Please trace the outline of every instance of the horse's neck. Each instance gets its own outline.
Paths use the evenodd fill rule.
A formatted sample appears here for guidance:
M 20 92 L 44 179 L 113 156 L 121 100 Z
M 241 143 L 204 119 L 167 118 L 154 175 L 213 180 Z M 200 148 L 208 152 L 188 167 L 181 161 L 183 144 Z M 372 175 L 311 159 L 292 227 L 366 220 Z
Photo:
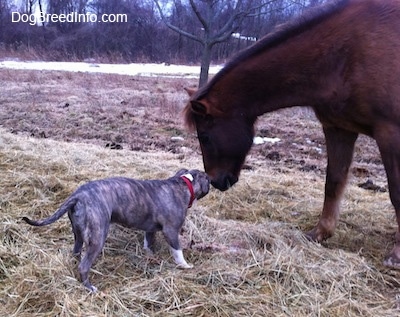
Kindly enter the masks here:
M 340 45 L 336 45 L 339 49 L 335 52 L 331 48 L 335 46 L 327 42 L 322 46 L 319 42 L 319 38 L 310 32 L 300 37 L 294 38 L 279 46 L 267 50 L 263 53 L 239 64 L 227 76 L 225 85 L 232 95 L 230 101 L 234 108 L 242 107 L 254 117 L 282 108 L 294 106 L 311 106 L 323 103 L 333 102 L 333 98 L 339 98 L 344 93 L 342 77 L 345 65 L 345 59 L 340 51 Z

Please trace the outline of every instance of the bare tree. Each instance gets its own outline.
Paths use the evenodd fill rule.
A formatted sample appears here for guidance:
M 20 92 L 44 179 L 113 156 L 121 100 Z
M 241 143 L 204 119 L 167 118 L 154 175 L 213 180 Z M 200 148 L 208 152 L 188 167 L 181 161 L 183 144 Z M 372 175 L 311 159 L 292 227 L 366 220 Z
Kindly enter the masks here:
M 89 0 L 47 0 L 47 13 L 54 14 L 58 15 L 63 14 L 67 15 L 71 13 L 85 13 Z M 58 22 L 54 23 L 50 23 L 51 26 L 56 26 L 59 31 L 66 33 L 70 31 L 80 27 L 80 23 L 67 23 Z
M 243 21 L 246 17 L 253 16 L 258 12 L 261 7 L 266 5 L 273 0 L 266 1 L 240 0 L 235 2 L 227 0 L 203 0 L 199 1 L 189 0 L 190 6 L 196 18 L 200 23 L 203 32 L 196 34 L 171 23 L 166 16 L 159 2 L 160 1 L 154 0 L 160 13 L 162 19 L 169 28 L 183 36 L 187 37 L 201 44 L 202 46 L 201 69 L 200 73 L 199 86 L 203 85 L 207 82 L 209 69 L 214 45 L 227 41 L 239 28 Z M 221 18 L 226 12 L 230 12 L 228 18 L 223 20 Z
M 42 54 L 43 58 L 60 59 L 83 59 L 91 57 L 105 57 L 113 61 L 172 62 L 192 62 L 201 60 L 200 86 L 207 82 L 210 61 L 224 60 L 237 51 L 251 45 L 254 38 L 259 38 L 270 31 L 275 25 L 288 19 L 308 6 L 331 0 L 159 0 L 0 0 L 0 48 L 15 50 L 35 50 L 35 54 Z M 88 13 L 105 14 L 122 13 L 128 16 L 127 23 L 96 23 L 43 21 L 42 25 L 32 25 L 23 22 L 13 23 L 11 17 L 14 11 L 25 13 L 47 12 L 51 14 Z M 169 28 L 177 32 L 168 32 Z M 232 33 L 237 33 L 233 38 Z
M 202 44 L 201 69 L 199 83 L 199 88 L 208 81 L 208 73 L 211 60 L 213 47 L 218 44 L 228 41 L 232 35 L 242 28 L 243 21 L 246 19 L 253 24 L 256 18 L 267 17 L 267 20 L 273 18 L 268 24 L 273 25 L 287 19 L 291 16 L 302 11 L 304 8 L 321 3 L 328 0 L 239 0 L 235 1 L 225 0 L 188 0 L 190 7 L 195 18 L 192 17 L 191 25 L 196 21 L 200 23 L 202 32 L 195 32 L 187 22 L 182 28 L 181 23 L 171 22 L 164 11 L 159 0 L 153 0 L 157 7 L 161 17 L 167 27 L 181 35 Z M 173 3 L 177 10 L 182 7 L 182 0 L 174 0 Z M 257 20 L 267 22 L 264 18 Z M 171 0 L 163 3 L 171 4 Z

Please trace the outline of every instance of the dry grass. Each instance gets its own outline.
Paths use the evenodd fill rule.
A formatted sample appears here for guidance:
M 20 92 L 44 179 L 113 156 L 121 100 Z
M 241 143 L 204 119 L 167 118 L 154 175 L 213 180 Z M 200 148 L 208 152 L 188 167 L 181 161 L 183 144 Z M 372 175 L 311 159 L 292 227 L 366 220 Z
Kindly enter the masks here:
M 114 85 L 105 77 L 94 76 L 91 84 L 87 83 L 88 75 L 53 74 L 39 81 L 26 78 L 25 84 L 43 92 L 41 98 L 46 101 L 29 106 L 30 92 L 17 92 L 18 85 L 12 84 L 15 74 L 0 72 L 5 80 L 0 106 L 3 126 L 0 130 L 0 269 L 0 316 L 298 316 L 398 316 L 400 312 L 399 272 L 384 268 L 381 263 L 384 255 L 392 246 L 395 227 L 394 214 L 387 193 L 366 191 L 356 186 L 363 178 L 354 177 L 350 182 L 343 205 L 343 213 L 336 235 L 323 245 L 306 242 L 301 231 L 309 229 L 317 221 L 323 197 L 323 153 L 305 151 L 300 138 L 276 147 L 265 145 L 253 150 L 248 162 L 251 169 L 243 171 L 240 182 L 229 191 L 222 193 L 214 190 L 190 209 L 181 238 L 187 260 L 195 265 L 193 269 L 184 271 L 175 268 L 163 238 L 158 236 L 155 257 L 149 258 L 142 250 L 143 233 L 113 225 L 103 253 L 91 270 L 91 280 L 101 292 L 90 295 L 77 279 L 76 261 L 71 256 L 73 238 L 67 217 L 48 227 L 33 228 L 20 221 L 21 216 L 43 217 L 53 212 L 66 197 L 82 183 L 92 179 L 121 175 L 144 179 L 168 177 L 181 167 L 203 168 L 193 135 L 187 135 L 171 116 L 176 110 L 160 111 L 160 98 L 171 84 L 173 101 L 180 85 L 168 81 L 156 89 L 145 80 L 132 84 L 130 93 L 125 78 L 114 77 Z M 107 139 L 99 127 L 95 134 L 88 127 L 98 128 L 98 116 L 83 105 L 101 95 L 105 104 L 99 107 L 108 115 L 122 110 L 116 100 L 119 95 L 125 100 L 128 93 L 135 94 L 141 84 L 153 93 L 143 97 L 143 107 L 131 107 L 132 120 L 148 120 L 149 126 L 142 124 L 143 133 L 154 132 L 153 145 L 143 144 L 143 151 L 132 151 L 128 140 L 123 151 L 112 151 L 103 147 Z M 84 99 L 79 123 L 91 119 L 86 127 L 68 131 L 60 128 L 68 117 L 57 104 L 65 99 L 66 91 L 73 91 L 78 101 Z M 377 183 L 384 182 L 373 145 L 366 142 L 367 150 L 357 149 L 355 167 L 365 171 Z M 37 123 L 38 130 L 52 133 L 51 139 L 40 139 L 29 136 L 32 124 L 26 125 L 26 131 L 17 127 L 10 133 L 14 111 L 10 104 L 20 110 L 29 105 L 26 117 Z M 289 130 L 307 124 L 302 133 L 311 137 L 314 143 L 320 142 L 321 135 L 308 112 L 295 112 Z M 278 113 L 259 121 L 259 131 L 284 137 L 283 121 L 289 117 Z M 185 137 L 185 143 L 170 149 L 167 141 L 173 129 Z M 261 156 L 278 150 L 282 157 L 279 161 L 267 161 Z M 120 121 L 120 134 L 129 138 L 128 126 L 135 123 Z M 51 119 L 36 120 L 40 114 L 44 118 L 50 115 L 46 108 L 59 110 Z M 112 125 L 115 121 L 101 123 L 113 135 Z M 93 85 L 92 95 L 85 97 L 88 91 L 83 85 Z M 52 82 L 57 93 L 44 92 Z M 154 112 L 146 99 L 152 97 L 155 105 Z M 162 107 L 173 107 L 173 103 L 161 98 L 165 101 Z M 138 102 L 132 95 L 131 104 Z M 25 85 L 21 78 L 20 87 Z

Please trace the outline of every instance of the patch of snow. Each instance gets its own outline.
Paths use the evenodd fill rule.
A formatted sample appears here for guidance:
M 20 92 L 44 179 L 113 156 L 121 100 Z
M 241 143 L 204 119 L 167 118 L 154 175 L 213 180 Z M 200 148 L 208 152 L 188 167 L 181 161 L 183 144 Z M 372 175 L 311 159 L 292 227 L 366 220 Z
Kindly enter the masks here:
M 274 144 L 279 142 L 282 140 L 278 138 L 258 137 L 260 136 L 258 136 L 253 139 L 253 144 L 258 145 L 266 143 L 270 143 Z
M 179 136 L 173 136 L 172 138 L 171 136 L 171 141 L 177 142 L 181 142 L 184 141 L 184 138 Z
M 0 62 L 0 68 L 27 70 L 51 70 L 77 72 L 104 73 L 137 76 L 150 76 L 173 77 L 178 77 L 195 78 L 199 77 L 200 67 L 198 66 L 176 65 L 163 63 L 159 64 L 152 63 L 148 64 L 141 63 L 121 64 L 104 64 L 80 62 L 55 62 L 27 61 L 9 60 L 6 59 Z M 210 66 L 210 74 L 215 74 L 223 67 L 219 65 Z
M 255 37 L 244 36 L 239 33 L 233 33 L 230 35 L 234 38 L 241 40 L 253 41 L 253 42 L 257 41 L 257 38 Z
M 321 154 L 323 152 L 321 148 L 319 147 L 313 147 L 313 148 L 317 153 Z

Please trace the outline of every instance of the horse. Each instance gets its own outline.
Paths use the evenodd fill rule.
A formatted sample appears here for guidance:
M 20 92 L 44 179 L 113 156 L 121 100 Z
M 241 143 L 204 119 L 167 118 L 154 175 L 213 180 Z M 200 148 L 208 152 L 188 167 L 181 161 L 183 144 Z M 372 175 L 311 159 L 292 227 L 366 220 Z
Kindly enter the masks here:
M 312 10 L 280 26 L 232 59 L 204 86 L 196 90 L 187 90 L 190 98 L 184 109 L 184 120 L 189 129 L 196 130 L 205 170 L 210 177 L 212 185 L 221 191 L 227 190 L 238 181 L 240 172 L 252 144 L 255 133 L 254 126 L 258 116 L 283 108 L 295 106 L 304 106 L 312 109 L 321 123 L 325 138 L 327 154 L 327 164 L 323 208 L 318 223 L 305 235 L 311 240 L 320 242 L 332 236 L 337 225 L 340 210 L 339 206 L 344 190 L 353 156 L 355 142 L 359 134 L 364 134 L 376 140 L 387 176 L 390 199 L 395 209 L 398 227 L 400 227 L 400 0 L 339 0 Z M 395 245 L 383 262 L 388 267 L 400 269 L 400 233 L 398 229 L 395 235 Z

